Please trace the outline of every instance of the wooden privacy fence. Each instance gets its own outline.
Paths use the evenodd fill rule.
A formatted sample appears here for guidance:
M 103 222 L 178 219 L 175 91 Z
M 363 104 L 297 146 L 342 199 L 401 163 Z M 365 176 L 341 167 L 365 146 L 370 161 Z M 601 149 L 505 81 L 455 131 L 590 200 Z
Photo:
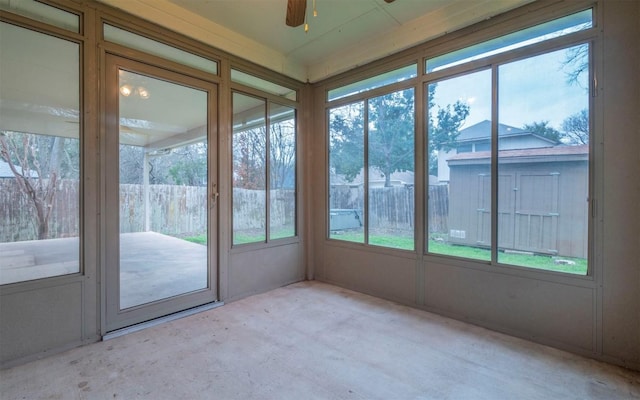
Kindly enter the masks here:
M 415 218 L 415 195 L 413 186 L 396 186 L 392 187 L 382 187 L 370 188 L 369 195 L 369 220 L 370 228 L 413 231 Z M 428 191 L 428 219 L 429 233 L 448 233 L 448 185 L 430 185 Z M 342 185 L 330 187 L 330 209 L 341 210 L 351 209 L 364 210 L 364 190 L 361 184 L 352 186 Z
M 248 230 L 263 229 L 266 223 L 265 192 L 262 190 L 254 190 L 239 188 L 233 188 L 233 224 L 235 230 Z M 295 223 L 295 202 L 296 200 L 295 191 L 291 189 L 276 189 L 270 191 L 270 224 L 271 228 L 282 226 L 293 226 Z
M 171 235 L 192 235 L 206 232 L 207 210 L 207 192 L 206 187 L 167 185 L 149 185 L 149 194 L 150 224 L 149 230 Z M 144 190 L 143 185 L 129 184 L 120 184 L 120 229 L 122 233 L 145 231 Z
M 15 178 L 0 178 L 0 242 L 10 242 L 37 239 L 37 221 L 35 217 L 35 208 L 32 201 L 20 189 Z M 49 222 L 49 238 L 55 238 L 74 237 L 78 236 L 80 223 L 78 209 L 78 180 L 59 180 L 57 183 L 56 194 L 53 200 Z M 43 180 L 43 185 L 48 184 L 47 180 Z
M 204 233 L 207 229 L 206 187 L 167 185 L 149 185 L 150 230 L 176 236 L 184 236 Z M 34 208 L 31 200 L 21 191 L 14 178 L 1 178 L 0 183 L 0 242 L 11 242 L 37 239 L 37 228 Z M 49 238 L 75 237 L 79 235 L 78 182 L 73 180 L 59 180 L 49 222 Z M 265 213 L 264 191 L 234 189 L 234 227 L 239 230 L 264 227 Z M 144 190 L 142 185 L 122 184 L 120 188 L 120 225 L 122 233 L 145 231 Z M 270 218 L 272 227 L 283 225 L 292 224 L 295 218 L 295 192 L 291 190 L 271 190 L 271 201 Z
M 448 226 L 449 206 L 449 185 L 430 185 L 428 191 L 428 226 L 429 228 L 428 233 L 436 233 L 447 234 L 449 230 Z

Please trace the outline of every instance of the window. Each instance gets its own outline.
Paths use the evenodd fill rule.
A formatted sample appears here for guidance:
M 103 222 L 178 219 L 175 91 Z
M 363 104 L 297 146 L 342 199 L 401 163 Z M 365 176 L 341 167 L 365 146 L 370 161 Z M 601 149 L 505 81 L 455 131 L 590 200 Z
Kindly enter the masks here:
M 262 242 L 296 236 L 296 114 L 294 108 L 235 92 L 233 96 L 233 245 Z
M 103 27 L 105 40 L 154 55 L 213 74 L 218 74 L 218 63 L 200 56 L 187 52 L 177 48 L 116 27 L 105 23 Z
M 427 94 L 428 114 L 428 167 L 429 177 L 427 214 L 428 228 L 428 239 L 427 248 L 428 252 L 458 256 L 482 260 L 490 260 L 490 252 L 485 249 L 491 247 L 491 196 L 483 197 L 484 191 L 491 189 L 491 166 L 490 153 L 477 153 L 472 150 L 475 141 L 491 142 L 491 71 L 488 69 L 428 84 Z M 457 175 L 458 169 L 452 168 L 454 159 L 461 159 L 465 173 L 463 177 Z M 475 165 L 467 166 L 467 160 L 477 157 L 483 155 Z M 469 229 L 468 223 L 481 227 L 481 229 Z M 461 243 L 470 243 L 475 246 L 460 246 Z M 475 204 L 467 204 L 473 200 Z
M 400 82 L 417 76 L 417 64 L 413 64 L 408 66 L 391 71 L 334 89 L 328 91 L 328 100 L 332 101 L 385 86 L 396 82 Z
M 0 85 L 0 222 L 0 284 L 19 282 L 79 272 L 80 186 L 80 88 L 79 84 L 80 52 L 79 44 L 5 23 L 0 22 Z
M 231 73 L 231 77 L 232 81 L 238 83 L 270 93 L 294 101 L 297 99 L 297 91 L 271 82 L 246 73 L 240 71 L 232 68 Z
M 519 48 L 551 39 L 556 37 L 568 35 L 574 32 L 588 29 L 593 26 L 592 20 L 593 16 L 592 10 L 588 9 L 580 12 L 529 28 L 472 46 L 426 60 L 426 69 L 427 73 L 441 70 L 493 55 L 502 53 Z
M 329 159 L 330 192 L 329 199 L 329 238 L 408 250 L 414 250 L 414 131 L 414 89 L 407 89 L 329 109 L 329 134 L 330 138 Z
M 429 253 L 479 260 L 501 264 L 584 275 L 588 272 L 590 121 L 590 43 L 585 41 L 552 46 L 555 34 L 540 40 L 545 40 L 530 57 L 509 59 L 508 49 L 504 49 L 503 61 L 491 65 L 486 69 L 445 77 L 427 84 L 428 121 L 427 130 L 430 181 L 429 185 L 427 249 Z M 591 27 L 590 10 L 547 23 L 555 29 L 562 25 L 562 35 L 567 36 L 574 31 Z M 524 42 L 513 42 L 513 36 L 528 40 L 525 34 L 508 34 L 510 45 L 517 47 Z
M 0 9 L 22 15 L 29 18 L 57 26 L 58 27 L 69 30 L 73 32 L 79 33 L 80 29 L 80 16 L 63 10 L 59 8 L 42 3 L 36 0 L 23 0 L 19 1 L 5 0 L 0 0 Z

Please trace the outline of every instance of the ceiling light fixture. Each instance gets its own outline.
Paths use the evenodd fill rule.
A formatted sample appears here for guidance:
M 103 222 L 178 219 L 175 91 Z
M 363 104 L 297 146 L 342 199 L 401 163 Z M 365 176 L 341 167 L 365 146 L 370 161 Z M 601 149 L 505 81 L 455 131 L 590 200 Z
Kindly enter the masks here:
M 136 95 L 140 98 L 145 100 L 150 98 L 150 93 L 145 87 L 139 86 L 136 88 L 128 84 L 123 84 L 119 89 L 120 94 L 125 97 L 128 97 L 132 95 Z
M 313 0 L 312 2 L 313 12 L 313 16 L 314 18 L 318 16 L 318 13 L 316 7 L 316 0 Z M 309 25 L 308 24 L 306 14 L 307 14 L 305 11 L 305 20 L 304 29 L 305 33 L 307 33 L 309 29 Z
M 131 95 L 133 91 L 133 89 L 130 85 L 126 84 L 120 87 L 119 91 L 121 95 L 127 97 Z

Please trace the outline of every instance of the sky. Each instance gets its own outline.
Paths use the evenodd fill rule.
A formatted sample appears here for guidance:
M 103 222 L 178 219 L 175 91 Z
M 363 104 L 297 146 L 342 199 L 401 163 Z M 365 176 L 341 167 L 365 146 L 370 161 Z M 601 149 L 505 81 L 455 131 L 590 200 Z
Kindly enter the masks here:
M 499 122 L 505 124 L 517 127 L 530 123 L 549 120 L 549 125 L 560 130 L 564 119 L 588 107 L 589 95 L 587 88 L 587 74 L 583 74 L 580 85 L 567 83 L 567 73 L 571 68 L 563 67 L 567 50 L 561 50 L 508 63 L 498 66 L 499 108 Z M 436 85 L 435 104 L 441 106 L 455 103 L 458 99 L 467 102 L 470 106 L 470 114 L 462 128 L 467 127 L 484 120 L 491 120 L 491 70 L 485 70 L 441 81 Z

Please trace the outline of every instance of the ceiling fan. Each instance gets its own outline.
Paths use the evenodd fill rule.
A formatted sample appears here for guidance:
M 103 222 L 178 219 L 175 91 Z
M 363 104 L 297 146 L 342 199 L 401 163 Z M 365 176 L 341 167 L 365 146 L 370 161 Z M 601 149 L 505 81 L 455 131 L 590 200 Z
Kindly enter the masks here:
M 302 25 L 305 21 L 306 8 L 307 4 L 307 0 L 288 0 L 286 16 L 286 25 L 292 27 L 296 27 Z M 387 3 L 391 3 L 396 0 L 383 0 Z

